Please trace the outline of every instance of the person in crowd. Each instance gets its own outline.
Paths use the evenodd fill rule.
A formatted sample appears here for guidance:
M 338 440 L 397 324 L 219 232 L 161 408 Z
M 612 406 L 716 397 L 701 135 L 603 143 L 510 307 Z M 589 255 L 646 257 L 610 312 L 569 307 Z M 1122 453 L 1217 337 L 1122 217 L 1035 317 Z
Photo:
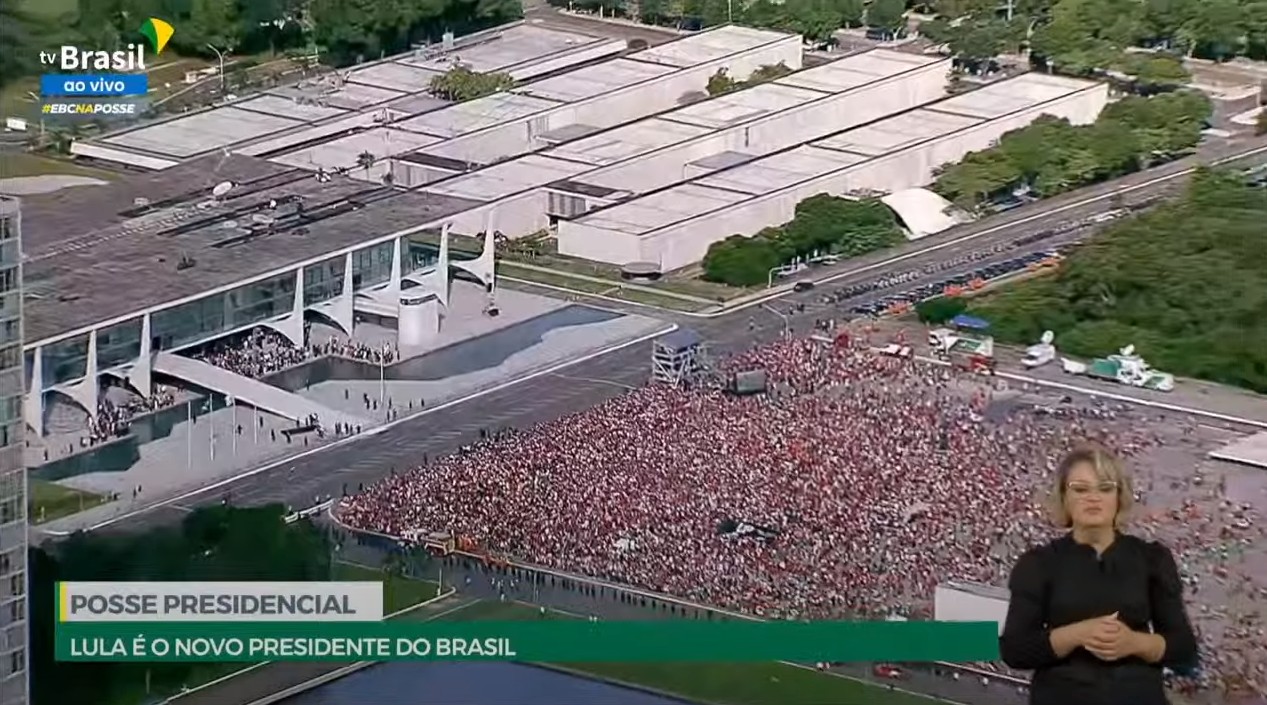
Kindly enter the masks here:
M 1000 642 L 1003 660 L 1011 667 L 1035 671 L 1030 694 L 1031 705 L 1120 705 L 1166 705 L 1162 668 L 1191 670 L 1197 660 L 1197 642 L 1186 612 L 1178 569 L 1170 550 L 1160 543 L 1146 541 L 1121 531 L 1135 495 L 1121 463 L 1107 450 L 1091 445 L 1073 451 L 1061 461 L 1055 476 L 1054 507 L 1058 524 L 1070 532 L 1024 553 L 1012 571 L 1008 612 Z

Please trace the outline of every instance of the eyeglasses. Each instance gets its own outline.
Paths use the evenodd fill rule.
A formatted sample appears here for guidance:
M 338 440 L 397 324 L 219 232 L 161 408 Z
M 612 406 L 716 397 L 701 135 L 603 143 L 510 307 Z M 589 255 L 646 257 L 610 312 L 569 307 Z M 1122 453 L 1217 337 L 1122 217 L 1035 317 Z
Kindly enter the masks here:
M 1098 483 L 1074 482 L 1068 483 L 1067 488 L 1069 493 L 1075 496 L 1083 497 L 1091 494 L 1110 495 L 1117 493 L 1119 486 L 1117 482 L 1107 481 L 1103 481 Z

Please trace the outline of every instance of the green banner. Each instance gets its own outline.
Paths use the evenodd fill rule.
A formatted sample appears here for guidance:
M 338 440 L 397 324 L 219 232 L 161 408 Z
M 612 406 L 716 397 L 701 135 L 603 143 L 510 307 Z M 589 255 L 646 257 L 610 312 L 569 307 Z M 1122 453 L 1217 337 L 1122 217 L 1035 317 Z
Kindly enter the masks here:
M 64 622 L 56 624 L 56 658 L 63 661 L 158 662 L 358 661 L 492 660 L 544 662 L 723 661 L 873 662 L 986 661 L 998 659 L 997 624 L 956 622 L 722 622 L 675 620 L 637 622 L 540 620 L 508 622 L 419 623 L 398 622 L 366 623 L 191 622 L 139 623 Z

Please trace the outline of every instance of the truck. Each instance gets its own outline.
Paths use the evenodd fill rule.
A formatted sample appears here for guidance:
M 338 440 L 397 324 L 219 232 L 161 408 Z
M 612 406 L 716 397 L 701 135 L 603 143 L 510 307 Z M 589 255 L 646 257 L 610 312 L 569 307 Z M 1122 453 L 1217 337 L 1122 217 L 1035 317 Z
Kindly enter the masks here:
M 1156 371 L 1136 353 L 1133 345 L 1127 345 L 1116 354 L 1101 358 L 1093 359 L 1089 364 L 1062 358 L 1062 368 L 1066 373 L 1114 382 L 1118 384 L 1157 391 L 1168 392 L 1174 389 L 1174 376 L 1168 373 Z
M 1055 334 L 1051 331 L 1045 331 L 1042 335 L 1040 342 L 1027 348 L 1022 364 L 1025 368 L 1032 369 L 1048 364 L 1056 357 L 1056 349 L 1053 344 Z

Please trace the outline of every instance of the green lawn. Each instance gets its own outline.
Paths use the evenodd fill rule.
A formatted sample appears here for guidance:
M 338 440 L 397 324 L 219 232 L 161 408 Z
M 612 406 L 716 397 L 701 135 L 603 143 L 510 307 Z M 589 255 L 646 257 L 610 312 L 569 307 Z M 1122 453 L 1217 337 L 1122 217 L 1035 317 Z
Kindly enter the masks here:
M 787 664 L 775 663 L 704 663 L 604 663 L 560 664 L 561 669 L 662 691 L 696 701 L 728 705 L 813 705 L 836 704 L 897 705 L 934 705 L 940 701 Z M 578 617 L 549 610 L 543 616 L 539 609 L 516 603 L 483 602 L 445 617 L 455 621 L 514 621 L 534 619 L 573 619 Z
M 28 514 L 33 524 L 39 524 L 71 515 L 104 502 L 109 498 L 104 496 L 67 487 L 46 481 L 31 479 L 29 483 Z
M 376 581 L 384 583 L 384 610 L 387 615 L 437 597 L 437 586 L 435 582 L 395 577 L 386 580 L 382 570 L 367 566 L 336 561 L 334 565 L 334 581 Z
M 1 152 L 0 157 L 0 178 L 51 175 L 66 175 L 81 176 L 109 181 L 117 177 L 114 173 L 77 164 L 70 160 L 39 155 L 27 152 Z
M 18 7 L 34 15 L 40 15 L 48 17 L 58 17 L 70 13 L 78 13 L 78 0 L 18 0 Z

